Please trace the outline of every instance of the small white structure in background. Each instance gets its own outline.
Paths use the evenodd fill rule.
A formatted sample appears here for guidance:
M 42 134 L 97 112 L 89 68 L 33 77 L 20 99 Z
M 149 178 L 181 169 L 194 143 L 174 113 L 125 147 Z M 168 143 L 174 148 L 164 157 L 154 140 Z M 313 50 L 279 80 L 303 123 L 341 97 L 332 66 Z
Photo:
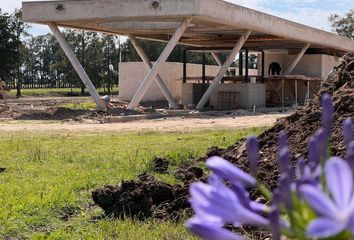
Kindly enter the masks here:
M 188 83 L 183 83 L 183 63 L 166 62 L 162 67 L 159 74 L 168 88 L 171 92 L 174 99 L 181 104 L 188 107 L 195 106 L 200 99 L 204 91 L 199 91 L 201 86 L 208 86 L 207 82 L 203 85 L 202 80 L 202 65 L 198 64 L 187 64 Z M 134 96 L 141 83 L 141 81 L 148 72 L 143 63 L 141 62 L 124 62 L 119 65 L 120 72 L 119 77 L 119 98 L 123 100 L 130 101 Z M 219 104 L 225 104 L 226 100 L 222 101 L 218 96 L 220 92 L 232 91 L 232 89 L 237 90 L 241 90 L 243 99 L 243 100 L 232 108 L 247 108 L 255 104 L 258 106 L 265 106 L 265 94 L 262 95 L 265 89 L 259 89 L 259 93 L 250 94 L 250 98 L 246 95 L 251 91 L 257 91 L 256 87 L 252 88 L 252 90 L 245 89 L 242 85 L 229 84 L 225 85 L 222 84 L 210 97 L 210 105 L 215 106 L 215 109 L 225 109 L 229 108 Z M 156 83 L 153 83 L 143 98 L 141 102 L 150 102 L 167 101 L 158 87 Z M 217 74 L 220 68 L 219 66 L 206 65 L 205 70 L 206 78 L 210 79 Z M 250 68 L 249 73 L 252 75 L 257 75 L 259 70 Z M 238 93 L 235 97 L 236 102 L 240 101 Z M 239 69 L 237 68 L 232 69 L 238 73 Z M 258 100 L 252 97 L 253 94 L 257 96 Z M 196 90 L 199 94 L 196 97 Z
M 291 73 L 293 75 L 302 75 L 310 77 L 319 78 L 325 78 L 332 69 L 337 65 L 339 61 L 339 57 L 334 56 L 330 55 L 313 52 L 312 54 L 311 52 L 307 54 L 304 54 L 296 65 L 294 69 Z M 265 69 L 268 76 L 270 63 L 275 62 L 279 63 L 282 69 L 282 74 L 287 75 L 285 72 L 294 61 L 297 55 L 296 52 L 284 49 L 282 50 L 269 50 L 265 51 Z M 259 54 L 258 58 L 262 57 Z

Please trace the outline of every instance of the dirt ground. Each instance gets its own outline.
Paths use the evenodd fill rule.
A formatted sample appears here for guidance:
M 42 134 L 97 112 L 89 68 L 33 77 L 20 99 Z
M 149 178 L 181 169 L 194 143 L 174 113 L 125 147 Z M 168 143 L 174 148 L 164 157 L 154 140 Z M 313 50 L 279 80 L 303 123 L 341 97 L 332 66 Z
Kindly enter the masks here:
M 242 128 L 268 126 L 270 126 L 274 124 L 278 118 L 286 117 L 289 114 L 283 113 L 285 114 L 265 114 L 254 116 L 221 117 L 207 118 L 185 118 L 187 119 L 179 118 L 148 120 L 143 120 L 134 122 L 103 124 L 87 123 L 65 122 L 56 123 L 56 122 L 45 123 L 37 121 L 10 121 L 0 122 L 0 131 L 10 132 L 23 131 L 46 131 L 44 132 L 53 131 L 59 131 L 63 130 L 77 132 L 118 132 L 141 131 L 187 131 L 209 129 L 219 129 Z
M 280 113 L 277 109 L 270 113 L 263 112 L 253 113 L 247 110 L 243 110 L 224 112 L 207 112 L 200 115 L 182 117 L 183 114 L 189 115 L 190 111 L 186 110 L 178 113 L 176 118 L 176 112 L 165 109 L 158 109 L 148 106 L 141 106 L 134 110 L 126 110 L 127 103 L 118 100 L 112 101 L 116 108 L 107 113 L 99 113 L 94 109 L 94 105 L 90 97 L 25 97 L 27 98 L 13 99 L 9 100 L 10 111 L 0 112 L 0 131 L 10 132 L 19 131 L 61 131 L 63 130 L 75 132 L 117 132 L 140 131 L 187 131 L 209 129 L 219 129 L 242 128 L 268 126 L 273 125 L 277 119 L 288 116 L 289 112 L 285 113 Z M 102 124 L 106 118 L 121 118 L 125 118 L 125 122 L 118 123 Z M 161 118 L 153 120 L 147 120 L 133 119 L 137 116 L 145 117 L 144 116 L 160 115 Z

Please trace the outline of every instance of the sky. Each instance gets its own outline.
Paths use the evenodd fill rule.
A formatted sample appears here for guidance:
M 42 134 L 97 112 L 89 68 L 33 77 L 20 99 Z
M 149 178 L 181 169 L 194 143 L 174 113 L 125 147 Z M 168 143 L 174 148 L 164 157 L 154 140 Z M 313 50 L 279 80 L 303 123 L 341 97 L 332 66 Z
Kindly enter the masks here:
M 330 15 L 335 13 L 341 15 L 347 12 L 351 9 L 354 9 L 354 0 L 226 0 L 226 1 L 257 10 L 287 19 L 324 30 L 331 31 L 331 27 L 328 18 Z M 0 0 L 0 7 L 3 11 L 11 13 L 16 8 L 20 8 L 22 0 Z M 49 32 L 49 28 L 46 26 L 36 25 L 32 25 L 30 32 L 31 34 L 36 35 L 44 34 Z

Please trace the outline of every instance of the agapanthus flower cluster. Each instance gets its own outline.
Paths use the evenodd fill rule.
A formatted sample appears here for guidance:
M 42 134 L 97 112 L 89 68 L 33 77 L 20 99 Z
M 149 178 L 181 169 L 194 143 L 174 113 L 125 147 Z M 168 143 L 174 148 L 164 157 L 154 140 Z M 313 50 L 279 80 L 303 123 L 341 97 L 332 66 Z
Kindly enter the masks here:
M 206 163 L 211 172 L 207 182 L 198 182 L 191 185 L 190 192 L 190 203 L 195 213 L 194 217 L 187 222 L 187 227 L 194 233 L 203 239 L 212 240 L 235 240 L 247 238 L 229 230 L 228 226 L 240 227 L 246 225 L 257 226 L 270 229 L 273 240 L 280 240 L 283 235 L 287 239 L 354 239 L 354 209 L 353 180 L 354 158 L 353 124 L 351 118 L 346 119 L 343 124 L 343 137 L 346 148 L 346 154 L 343 158 L 331 157 L 329 152 L 330 138 L 334 117 L 334 108 L 330 94 L 325 94 L 321 99 L 322 113 L 322 126 L 310 140 L 306 158 L 301 158 L 296 161 L 296 167 L 294 171 L 291 164 L 292 157 L 288 144 L 288 138 L 285 132 L 280 133 L 278 145 L 279 173 L 278 187 L 271 193 L 256 176 L 260 157 L 257 137 L 250 137 L 246 144 L 250 169 L 250 175 L 221 157 L 211 157 Z M 251 200 L 248 190 L 251 188 L 257 188 L 259 192 L 269 201 L 265 204 Z

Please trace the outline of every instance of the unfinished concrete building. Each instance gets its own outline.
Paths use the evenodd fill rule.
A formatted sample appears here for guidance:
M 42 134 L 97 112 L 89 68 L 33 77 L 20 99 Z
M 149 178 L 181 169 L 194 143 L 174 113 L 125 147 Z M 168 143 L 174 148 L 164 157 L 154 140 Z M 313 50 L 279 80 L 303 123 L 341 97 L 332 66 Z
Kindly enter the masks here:
M 217 109 L 272 105 L 281 105 L 300 104 L 310 99 L 325 76 L 343 54 L 354 50 L 354 40 L 286 20 L 220 0 L 66 0 L 68 1 L 23 2 L 23 17 L 26 22 L 45 24 L 49 26 L 99 107 L 105 109 L 96 90 L 57 26 L 128 36 L 142 59 L 147 70 L 136 89 L 128 89 L 134 91 L 128 109 L 134 109 L 155 84 L 173 109 L 177 107 L 177 101 L 182 101 L 184 105 L 192 105 L 199 109 L 206 107 Z M 168 57 L 178 43 L 188 46 L 186 53 L 193 51 L 203 54 L 212 54 L 219 66 L 215 72 L 208 73 L 207 67 L 203 68 L 200 75 L 188 75 L 188 66 L 186 62 L 179 68 L 178 75 L 169 80 L 160 75 Z M 156 63 L 151 63 L 139 43 L 139 39 L 168 42 Z M 229 67 L 239 53 L 246 62 L 250 52 L 258 53 L 258 71 L 252 74 L 245 63 L 240 62 L 240 71 L 234 76 L 228 75 Z M 169 81 L 178 81 L 181 91 L 179 96 L 170 86 Z M 223 63 L 218 55 L 223 51 L 229 55 Z

